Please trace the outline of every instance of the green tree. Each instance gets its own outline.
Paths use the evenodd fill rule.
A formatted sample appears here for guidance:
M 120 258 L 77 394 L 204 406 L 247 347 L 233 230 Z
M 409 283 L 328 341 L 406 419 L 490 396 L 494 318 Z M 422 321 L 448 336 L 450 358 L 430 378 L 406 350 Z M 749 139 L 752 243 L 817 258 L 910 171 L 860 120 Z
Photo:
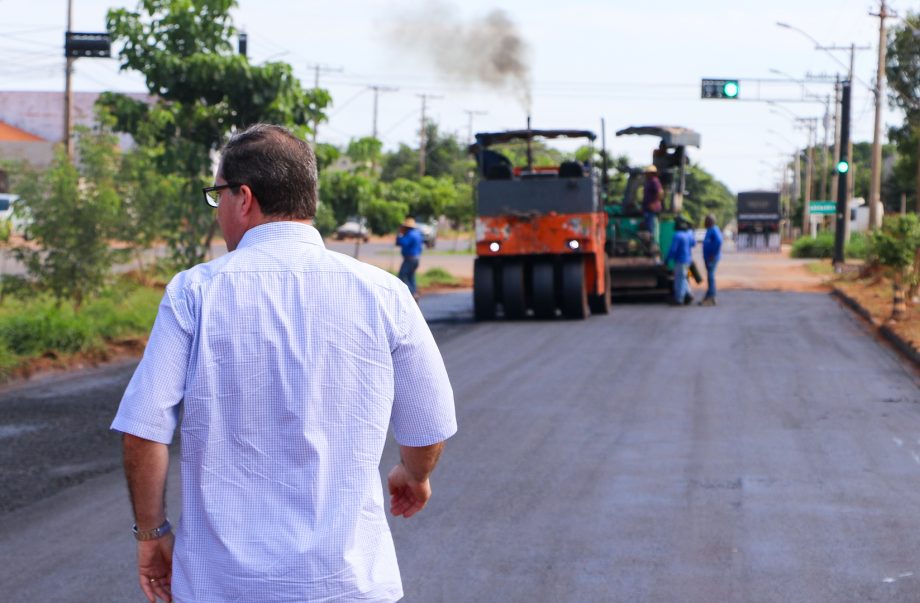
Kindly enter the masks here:
M 313 145 L 317 161 L 318 171 L 325 170 L 338 160 L 342 154 L 340 149 L 334 145 L 326 143 L 316 143 Z
M 382 154 L 382 143 L 378 139 L 371 137 L 362 137 L 364 138 L 353 139 L 349 142 L 346 153 L 351 160 L 356 164 L 357 169 L 369 172 L 375 168 L 380 162 Z
M 420 184 L 416 181 L 405 178 L 399 178 L 391 182 L 385 183 L 382 190 L 382 198 L 386 201 L 405 204 L 408 213 L 421 204 L 422 192 Z
M 471 185 L 466 183 L 456 184 L 456 197 L 444 207 L 443 214 L 452 224 L 455 229 L 459 231 L 467 228 L 471 228 L 474 216 L 474 208 L 473 189 Z
M 374 234 L 381 235 L 385 235 L 394 232 L 402 222 L 409 211 L 408 205 L 402 202 L 396 201 L 390 201 L 376 197 L 369 200 L 365 208 L 364 215 L 367 219 L 368 227 Z
M 182 197 L 184 179 L 174 174 L 162 174 L 155 168 L 158 164 L 160 148 L 139 147 L 123 155 L 118 180 L 118 189 L 121 199 L 123 217 L 122 228 L 116 238 L 128 243 L 134 251 L 136 261 L 142 274 L 146 271 L 144 252 L 149 250 L 162 240 L 169 222 L 167 211 L 169 200 Z
M 77 128 L 77 148 L 80 159 L 79 168 L 72 164 L 62 148 L 57 149 L 52 166 L 45 172 L 25 170 L 16 186 L 16 193 L 27 200 L 32 220 L 28 230 L 39 248 L 20 246 L 13 251 L 42 290 L 47 290 L 59 301 L 70 300 L 77 311 L 86 298 L 102 289 L 118 255 L 109 242 L 123 230 L 123 217 L 117 183 L 120 166 L 120 153 L 117 147 L 117 137 L 103 125 L 93 131 Z
M 914 166 L 912 180 L 916 198 L 916 208 L 920 213 L 920 38 L 917 34 L 920 29 L 920 13 L 909 11 L 901 22 L 892 28 L 887 50 L 886 72 L 889 88 L 889 98 L 892 104 L 902 109 L 905 113 L 906 121 L 902 127 L 895 129 L 893 138 L 898 146 L 900 157 L 896 170 L 903 176 L 907 176 L 906 162 Z
M 426 124 L 426 167 L 424 175 L 436 178 L 449 178 L 456 182 L 466 181 L 468 171 L 474 169 L 474 163 L 467 151 L 466 145 L 460 142 L 454 133 L 441 133 L 436 123 L 430 122 Z
M 881 228 L 873 232 L 869 248 L 870 260 L 884 267 L 892 276 L 894 302 L 891 320 L 899 320 L 903 318 L 903 309 L 899 301 L 903 301 L 903 290 L 906 284 L 910 289 L 909 297 L 915 296 L 920 278 L 920 219 L 917 214 L 909 214 L 902 216 L 886 217 Z
M 320 200 L 317 206 L 317 211 L 313 221 L 313 225 L 320 233 L 324 237 L 331 235 L 335 230 L 338 224 L 333 211 L 330 205 Z
M 418 219 L 426 221 L 440 217 L 444 212 L 445 208 L 453 204 L 457 201 L 458 192 L 456 184 L 447 176 L 437 178 L 426 176 L 419 180 L 420 194 L 415 203 L 409 207 L 410 213 Z
M 418 152 L 407 145 L 401 143 L 396 151 L 385 154 L 383 161 L 380 178 L 385 182 L 391 182 L 400 179 L 404 179 L 409 180 L 418 178 L 418 171 L 419 159 Z
M 426 176 L 417 181 L 401 178 L 390 183 L 386 183 L 382 190 L 382 198 L 386 201 L 404 204 L 410 213 L 419 220 L 426 221 L 441 216 L 447 208 L 457 202 L 459 193 L 458 185 L 448 177 L 435 178 Z
M 697 164 L 692 164 L 688 166 L 686 177 L 686 187 L 687 193 L 684 198 L 683 211 L 689 214 L 692 222 L 701 226 L 706 215 L 712 213 L 715 217 L 718 224 L 726 224 L 734 217 L 736 209 L 736 200 L 734 195 L 727 186 Z
M 334 217 L 336 225 L 346 221 L 348 217 L 363 215 L 364 210 L 368 204 L 376 195 L 376 181 L 365 175 L 347 172 L 327 170 L 320 174 L 320 196 L 323 206 L 327 207 Z
M 474 163 L 466 148 L 454 134 L 440 132 L 436 123 L 428 121 L 426 125 L 426 150 L 425 175 L 436 178 L 448 177 L 457 182 L 462 182 L 468 179 L 468 174 L 475 169 Z M 397 150 L 386 154 L 382 162 L 381 180 L 388 182 L 401 178 L 419 180 L 419 151 L 401 143 Z
M 117 130 L 131 134 L 140 145 L 150 149 L 160 172 L 181 178 L 181 195 L 164 200 L 166 215 L 164 234 L 173 252 L 174 261 L 181 268 L 204 260 L 216 226 L 213 211 L 201 199 L 200 187 L 208 184 L 212 175 L 212 153 L 219 149 L 229 131 L 258 122 L 268 122 L 294 127 L 299 134 L 305 135 L 313 119 L 321 121 L 330 97 L 325 90 L 305 90 L 293 75 L 290 65 L 279 62 L 251 65 L 245 56 L 234 54 L 230 40 L 235 33 L 229 13 L 236 5 L 235 0 L 141 0 L 136 10 L 114 9 L 108 12 L 107 28 L 116 44 L 122 43 L 121 70 L 134 70 L 143 74 L 153 101 L 146 103 L 113 93 L 102 95 L 100 102 L 117 118 Z

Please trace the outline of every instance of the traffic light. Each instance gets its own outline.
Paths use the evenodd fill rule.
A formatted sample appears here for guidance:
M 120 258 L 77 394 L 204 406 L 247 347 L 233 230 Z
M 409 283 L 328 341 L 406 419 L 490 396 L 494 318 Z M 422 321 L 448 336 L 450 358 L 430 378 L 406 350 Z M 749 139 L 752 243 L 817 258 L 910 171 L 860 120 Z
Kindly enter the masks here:
M 701 98 L 706 99 L 737 99 L 740 92 L 740 87 L 738 79 L 703 79 L 701 89 Z
M 846 174 L 849 170 L 849 163 L 847 159 L 841 159 L 836 166 L 836 171 L 840 174 Z

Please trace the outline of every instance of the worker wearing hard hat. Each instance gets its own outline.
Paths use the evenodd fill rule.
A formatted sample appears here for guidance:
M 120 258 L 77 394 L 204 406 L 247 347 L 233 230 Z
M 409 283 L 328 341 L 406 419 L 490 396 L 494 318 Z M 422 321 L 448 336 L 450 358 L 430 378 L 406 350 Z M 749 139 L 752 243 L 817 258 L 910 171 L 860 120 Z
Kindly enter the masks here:
M 663 210 L 663 200 L 664 194 L 663 187 L 658 177 L 658 171 L 655 165 L 649 165 L 645 170 L 644 189 L 642 207 L 645 228 L 649 231 L 653 240 L 656 238 L 657 222 L 658 214 Z
M 419 297 L 417 291 L 415 275 L 418 268 L 424 242 L 422 233 L 416 226 L 416 222 L 413 216 L 407 216 L 400 228 L 396 240 L 396 245 L 401 247 L 403 261 L 399 270 L 398 276 L 408 287 L 414 298 L 418 301 Z

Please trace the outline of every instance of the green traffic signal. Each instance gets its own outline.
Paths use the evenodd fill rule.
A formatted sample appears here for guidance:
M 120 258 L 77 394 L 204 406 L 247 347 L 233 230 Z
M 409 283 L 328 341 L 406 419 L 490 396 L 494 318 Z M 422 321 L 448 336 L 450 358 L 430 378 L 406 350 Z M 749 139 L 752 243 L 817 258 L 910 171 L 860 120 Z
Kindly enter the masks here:
M 846 174 L 849 170 L 849 164 L 847 160 L 840 160 L 836 166 L 836 171 L 841 174 Z
M 738 96 L 740 89 L 739 85 L 737 81 L 729 80 L 724 83 L 722 89 L 722 93 L 725 98 L 735 98 Z
M 701 82 L 701 98 L 706 99 L 728 99 L 733 100 L 739 98 L 740 89 L 739 80 L 735 79 L 714 79 L 704 78 Z

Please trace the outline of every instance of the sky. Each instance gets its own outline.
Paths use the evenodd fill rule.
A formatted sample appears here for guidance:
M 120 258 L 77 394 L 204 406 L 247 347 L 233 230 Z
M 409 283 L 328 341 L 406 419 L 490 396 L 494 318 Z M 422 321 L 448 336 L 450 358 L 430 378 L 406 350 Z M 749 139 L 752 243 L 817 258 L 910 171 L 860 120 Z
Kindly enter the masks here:
M 252 62 L 286 61 L 305 86 L 312 87 L 320 64 L 319 85 L 332 93 L 329 121 L 319 125 L 318 140 L 339 145 L 372 133 L 374 95 L 369 86 L 389 87 L 378 96 L 378 136 L 390 150 L 402 143 L 417 146 L 423 93 L 428 117 L 463 140 L 472 132 L 525 128 L 527 111 L 513 87 L 482 83 L 464 73 L 463 52 L 443 28 L 479 33 L 472 44 L 486 43 L 477 24 L 499 9 L 520 42 L 521 81 L 530 81 L 533 128 L 589 129 L 601 134 L 601 119 L 605 120 L 607 146 L 614 155 L 626 154 L 635 165 L 648 164 L 658 140 L 646 137 L 615 137 L 615 131 L 631 125 L 678 125 L 701 133 L 701 148 L 691 150 L 690 157 L 735 191 L 777 187 L 784 163 L 810 136 L 797 118 L 818 118 L 817 140 L 823 143 L 826 100 L 833 97 L 833 85 L 817 79 L 845 72 L 850 52 L 817 50 L 815 40 L 822 46 L 868 47 L 854 54 L 853 141 L 872 141 L 875 105 L 869 88 L 875 81 L 878 39 L 878 0 L 716 0 L 640 2 L 617 0 L 425 2 L 354 0 L 321 1 L 241 0 L 232 12 L 235 26 L 248 34 L 248 56 Z M 0 0 L 0 90 L 62 90 L 64 85 L 63 33 L 67 23 L 67 0 Z M 74 89 L 80 91 L 145 91 L 144 80 L 138 73 L 120 71 L 117 59 L 80 59 L 75 62 Z M 98 0 L 73 0 L 73 31 L 104 32 L 106 11 L 113 6 L 135 8 L 138 4 Z M 737 101 L 700 99 L 701 78 L 740 79 L 741 92 Z M 889 7 L 901 15 L 919 8 L 908 0 L 892 0 Z M 889 107 L 886 98 L 883 124 L 899 124 L 902 116 Z M 438 15 L 424 28 L 405 27 L 436 10 Z M 449 50 L 450 64 L 436 60 Z M 788 23 L 798 30 L 779 27 L 776 22 Z

